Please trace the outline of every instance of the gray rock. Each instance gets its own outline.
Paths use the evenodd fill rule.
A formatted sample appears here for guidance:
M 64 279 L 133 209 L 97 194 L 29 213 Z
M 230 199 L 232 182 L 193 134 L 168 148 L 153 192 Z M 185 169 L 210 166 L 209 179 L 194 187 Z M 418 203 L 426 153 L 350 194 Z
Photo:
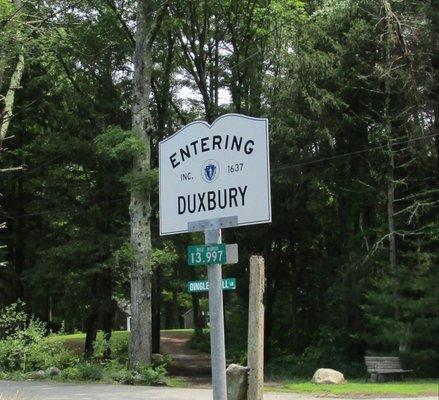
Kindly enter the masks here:
M 230 364 L 226 371 L 227 381 L 227 400 L 247 400 L 248 382 L 248 374 L 249 368 L 236 364 Z
M 59 368 L 55 367 L 50 367 L 46 370 L 46 374 L 51 377 L 58 376 L 61 374 L 61 370 Z
M 346 383 L 346 381 L 343 374 L 340 372 L 332 369 L 320 368 L 314 374 L 312 380 L 313 383 L 320 384 L 341 384 Z
M 39 370 L 30 374 L 30 378 L 33 379 L 42 379 L 46 378 L 46 374 L 43 370 Z

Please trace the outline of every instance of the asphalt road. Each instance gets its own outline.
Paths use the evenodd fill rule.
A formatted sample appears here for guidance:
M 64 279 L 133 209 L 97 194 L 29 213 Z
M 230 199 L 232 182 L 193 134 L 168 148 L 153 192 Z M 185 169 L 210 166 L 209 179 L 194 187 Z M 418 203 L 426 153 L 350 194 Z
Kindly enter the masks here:
M 107 400 L 212 400 L 212 394 L 210 389 L 185 389 L 161 387 L 151 387 L 97 384 L 74 384 L 26 381 L 22 382 L 0 381 L 0 400 L 100 400 L 98 399 Z M 317 399 L 315 397 L 299 394 L 271 393 L 267 393 L 263 396 L 265 400 L 308 400 Z M 417 397 L 416 400 L 437 400 L 437 397 Z M 388 398 L 380 400 L 392 400 Z

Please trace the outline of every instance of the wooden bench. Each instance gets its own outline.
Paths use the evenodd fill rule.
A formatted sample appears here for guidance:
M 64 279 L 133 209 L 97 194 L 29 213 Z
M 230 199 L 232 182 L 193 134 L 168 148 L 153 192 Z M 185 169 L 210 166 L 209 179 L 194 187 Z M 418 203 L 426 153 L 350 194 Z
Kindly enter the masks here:
M 371 381 L 384 381 L 390 378 L 401 380 L 403 380 L 405 374 L 414 371 L 412 370 L 406 370 L 402 369 L 401 362 L 399 357 L 377 357 L 368 356 L 364 357 L 367 371 L 370 375 Z

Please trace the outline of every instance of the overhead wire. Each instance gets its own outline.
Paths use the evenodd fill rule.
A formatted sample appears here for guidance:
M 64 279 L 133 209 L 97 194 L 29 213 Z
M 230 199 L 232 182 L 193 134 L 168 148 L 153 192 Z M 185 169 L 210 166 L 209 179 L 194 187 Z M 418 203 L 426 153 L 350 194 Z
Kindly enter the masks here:
M 286 170 L 291 168 L 295 168 L 338 159 L 354 155 L 362 154 L 374 150 L 388 148 L 388 144 L 384 145 L 379 145 L 372 147 L 351 152 L 344 153 L 318 159 L 313 159 L 297 163 L 281 165 L 275 165 L 271 168 L 271 172 Z M 62 156 L 68 152 L 65 152 L 39 165 L 31 170 L 24 172 L 24 175 L 28 175 L 62 157 Z M 422 140 L 433 137 L 438 136 L 439 134 L 434 134 L 410 139 L 403 141 L 392 143 L 392 146 L 411 143 L 412 142 Z M 262 51 L 262 49 L 259 49 L 248 56 L 236 63 L 235 62 L 235 67 L 249 60 Z M 24 214 L 21 216 L 17 216 L 16 218 L 31 216 L 42 215 L 48 213 L 64 212 L 64 209 L 60 211 L 47 210 L 47 212 Z M 44 94 L 38 99 L 34 100 L 32 103 L 44 97 Z M 156 11 L 162 7 L 162 5 L 152 12 L 151 13 Z M 56 83 L 52 88 L 52 89 L 56 87 Z M 93 203 L 97 205 L 102 203 Z
M 286 164 L 271 168 L 271 172 L 273 172 L 304 166 L 316 164 L 346 157 L 354 155 L 363 154 L 371 151 L 388 148 L 388 144 L 384 145 L 380 145 L 356 151 L 339 154 L 330 157 L 326 157 L 293 164 Z M 8 218 L 16 219 L 44 215 L 53 215 L 65 212 L 66 211 L 72 210 L 72 206 L 57 210 L 48 210 L 32 213 L 23 214 L 18 216 L 10 217 Z M 417 141 L 439 136 L 438 132 L 437 134 L 426 135 L 421 137 L 404 140 L 393 143 L 392 146 L 406 144 Z M 116 203 L 129 200 L 126 198 L 118 198 L 120 199 L 109 200 L 93 203 L 90 208 L 94 206 L 106 203 Z M 76 208 L 75 212 L 82 211 L 82 210 Z
M 6 218 L 11 219 L 18 219 L 36 216 L 47 215 L 54 215 L 63 213 L 67 211 L 79 212 L 90 211 L 91 208 L 97 205 L 118 203 L 129 200 L 126 198 L 119 198 L 112 200 L 106 200 L 98 202 L 92 203 L 90 207 L 86 210 L 82 210 L 78 208 L 75 209 L 71 207 L 73 206 L 58 209 L 54 210 L 45 210 L 37 212 L 31 213 L 27 213 L 19 215 L 13 216 L 9 216 L 5 215 Z
M 287 164 L 278 166 L 274 166 L 270 171 L 277 171 L 292 168 L 303 166 L 311 165 L 317 163 L 324 162 L 336 159 L 343 158 L 348 156 L 362 154 L 373 150 L 389 148 L 387 144 L 383 145 L 379 145 L 351 152 L 343 153 L 332 156 L 327 157 L 318 159 L 314 159 L 307 161 L 291 164 Z M 402 141 L 396 142 L 391 144 L 391 147 L 398 145 L 406 144 L 417 141 L 439 136 L 439 134 L 432 134 L 416 138 L 409 139 Z

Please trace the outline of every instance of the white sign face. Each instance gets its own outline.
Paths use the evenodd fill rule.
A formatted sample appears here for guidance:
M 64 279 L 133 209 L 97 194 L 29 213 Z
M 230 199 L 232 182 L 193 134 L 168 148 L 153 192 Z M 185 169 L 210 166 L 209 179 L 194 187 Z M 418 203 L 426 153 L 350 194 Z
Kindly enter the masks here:
M 235 114 L 227 114 L 214 121 L 211 126 L 203 121 L 192 122 L 173 135 L 159 143 L 160 201 L 160 234 L 164 235 L 188 232 L 188 223 L 204 220 L 238 216 L 238 226 L 271 222 L 271 204 L 269 155 L 268 120 Z

